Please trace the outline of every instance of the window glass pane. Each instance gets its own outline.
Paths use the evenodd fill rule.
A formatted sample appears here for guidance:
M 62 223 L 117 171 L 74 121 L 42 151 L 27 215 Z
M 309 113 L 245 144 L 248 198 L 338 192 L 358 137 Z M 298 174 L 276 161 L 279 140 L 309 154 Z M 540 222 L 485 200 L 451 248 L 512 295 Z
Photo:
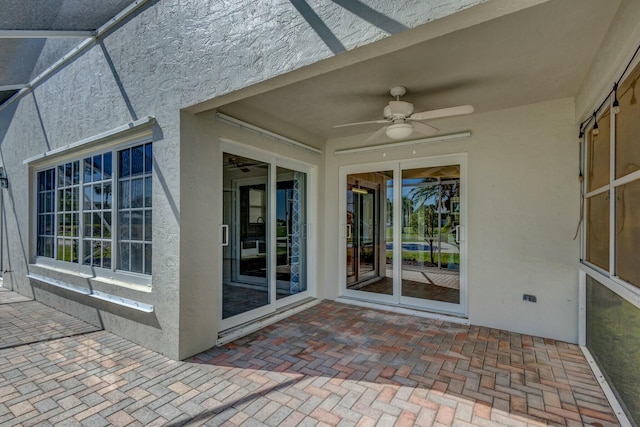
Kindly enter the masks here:
M 48 191 L 45 195 L 45 212 L 54 212 L 54 207 L 55 203 L 54 198 L 55 200 L 55 193 L 52 191 Z
M 110 183 L 106 183 L 103 185 L 102 192 L 102 203 L 103 209 L 111 209 L 112 195 L 112 184 Z
M 100 213 L 94 213 L 93 216 L 93 231 L 92 236 L 95 238 L 101 238 L 101 234 L 102 224 L 101 217 Z
M 110 179 L 112 175 L 112 154 L 113 153 L 109 152 L 103 155 L 103 173 L 104 179 Z
M 118 220 L 119 234 L 119 240 L 130 240 L 130 216 L 128 211 L 120 212 Z
M 119 177 L 126 177 L 130 176 L 130 150 L 126 149 L 119 152 Z
M 58 195 L 58 211 L 64 211 L 64 204 L 65 196 L 64 189 L 62 189 L 57 191 Z
M 103 267 L 106 268 L 111 268 L 111 243 L 107 242 L 103 242 L 102 248 L 103 252 L 102 253 L 102 257 Z
M 72 185 L 73 181 L 73 167 L 72 163 L 67 163 L 65 166 L 65 184 L 68 185 Z
M 588 191 L 592 191 L 602 187 L 609 183 L 610 175 L 610 113 L 608 109 L 602 116 L 598 118 L 599 131 L 598 135 L 593 135 L 591 131 L 588 134 L 589 145 L 588 146 L 588 158 L 587 162 L 588 180 Z
M 77 237 L 79 236 L 79 225 L 80 227 L 79 218 L 79 214 L 77 213 L 73 213 L 72 215 L 71 213 L 72 227 L 72 236 Z
M 147 209 L 144 213 L 145 217 L 144 222 L 145 224 L 144 229 L 144 240 L 147 241 L 151 241 L 152 239 L 152 211 L 148 210 Z
M 119 247 L 118 258 L 118 268 L 122 270 L 129 271 L 130 269 L 129 255 L 129 251 L 130 243 L 120 243 Z
M 74 186 L 71 190 L 72 195 L 71 196 L 71 205 L 70 210 L 77 211 L 79 208 L 79 188 Z
M 145 187 L 144 191 L 145 197 L 145 204 L 144 202 L 145 207 L 151 207 L 152 205 L 152 178 L 153 177 L 149 176 L 145 178 Z
M 144 182 L 142 178 L 140 178 L 131 180 L 131 208 L 139 208 L 143 206 L 144 198 Z
M 78 261 L 78 240 L 74 239 L 70 239 L 70 246 L 71 250 L 70 255 L 69 262 L 74 262 L 74 263 Z
M 640 65 L 638 65 L 630 76 L 620 87 L 618 91 L 618 95 L 620 106 L 620 111 L 616 116 L 616 179 L 640 169 L 640 103 L 637 102 L 640 95 L 640 88 L 638 84 L 640 77 Z
M 92 214 L 90 213 L 85 213 L 84 216 L 84 236 L 87 237 L 91 237 L 92 235 Z
M 92 265 L 95 266 L 100 267 L 101 265 L 102 253 L 102 242 L 100 241 L 93 241 L 92 246 L 92 254 L 93 261 Z
M 83 243 L 83 264 L 87 265 L 91 265 L 92 261 L 91 252 L 92 251 L 91 240 L 84 240 Z
M 58 230 L 58 235 L 64 235 L 64 215 L 62 214 L 58 214 L 57 216 L 58 224 L 57 226 Z
M 38 191 L 44 191 L 45 187 L 45 172 L 43 171 L 44 172 L 39 172 L 37 178 L 37 185 Z
M 72 184 L 74 185 L 78 185 L 80 180 L 80 168 L 79 161 L 75 161 L 72 165 Z
M 143 273 L 143 244 L 139 243 L 132 243 L 130 248 L 131 252 L 131 261 L 130 270 L 133 272 Z
M 93 185 L 92 196 L 92 209 L 102 209 L 102 184 L 95 184 Z
M 131 212 L 131 240 L 143 240 L 143 210 L 136 210 Z
M 587 199 L 587 209 L 588 209 L 586 226 L 587 230 L 586 241 L 586 260 L 606 270 L 609 269 L 609 201 L 608 191 Z
M 59 186 L 63 186 L 65 185 L 64 180 L 65 173 L 64 170 L 64 165 L 59 165 L 57 171 L 58 180 L 57 185 Z
M 97 155 L 93 157 L 93 181 L 99 181 L 103 179 L 102 172 L 102 157 L 101 155 Z
M 150 244 L 146 244 L 145 247 L 145 255 L 144 253 L 145 261 L 145 268 L 144 273 L 147 274 L 152 274 L 151 268 L 152 264 L 152 245 Z
M 53 229 L 54 215 L 50 214 L 46 215 L 44 215 L 45 220 L 44 224 L 45 226 L 43 234 L 48 235 L 53 235 L 54 231 Z
M 63 236 L 64 235 L 69 237 L 73 236 L 72 227 L 72 215 L 70 214 L 64 214 L 64 222 L 65 220 Z
M 90 158 L 85 158 L 83 163 L 84 165 L 84 178 L 83 178 L 85 183 L 91 182 L 92 178 L 92 159 Z
M 55 184 L 55 170 L 56 169 L 52 168 L 47 173 L 46 190 L 54 190 Z
M 130 207 L 130 180 L 126 180 L 119 183 L 119 209 L 125 209 Z
M 64 194 L 64 210 L 67 211 L 71 211 L 72 209 L 72 189 L 70 188 L 66 188 Z
M 111 212 L 104 212 L 103 215 L 103 231 L 102 229 L 103 234 L 103 238 L 111 238 L 112 234 L 111 233 Z
M 640 263 L 638 263 L 638 257 L 640 253 L 640 179 L 616 188 L 616 275 L 622 279 L 640 288 Z
M 52 258 L 54 254 L 54 238 L 52 237 L 48 237 L 50 238 L 45 238 L 45 252 L 44 256 Z
M 93 187 L 89 185 L 90 186 L 84 186 L 84 204 L 83 208 L 86 212 L 86 210 L 91 210 L 93 209 L 92 196 L 92 189 Z
M 152 144 L 150 143 L 145 145 L 145 173 L 151 173 L 152 171 Z
M 58 237 L 57 242 L 57 254 L 56 259 L 59 260 L 64 261 L 65 251 L 64 239 Z
M 131 174 L 136 175 L 144 173 L 145 162 L 144 155 L 144 146 L 140 145 L 132 149 L 132 159 Z

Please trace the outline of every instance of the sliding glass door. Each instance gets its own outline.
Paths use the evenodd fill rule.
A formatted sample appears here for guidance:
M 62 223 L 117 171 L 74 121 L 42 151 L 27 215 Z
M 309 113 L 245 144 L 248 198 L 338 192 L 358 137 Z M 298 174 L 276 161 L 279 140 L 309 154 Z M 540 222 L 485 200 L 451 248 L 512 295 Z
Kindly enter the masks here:
M 220 242 L 223 254 L 222 308 L 221 313 L 222 331 L 275 311 L 279 306 L 290 303 L 306 295 L 308 287 L 307 280 L 307 172 L 279 165 L 279 161 L 273 158 L 223 152 L 223 223 L 220 227 Z
M 464 183 L 465 156 L 446 156 L 446 157 L 405 162 L 389 163 L 372 171 L 366 166 L 348 168 L 343 178 L 344 234 L 344 279 L 343 295 L 378 302 L 433 310 L 457 314 L 466 314 L 466 280 L 464 231 L 466 190 Z
M 428 300 L 456 305 L 460 304 L 460 234 L 461 230 L 460 215 L 460 200 L 461 186 L 459 165 L 441 166 L 402 170 L 402 193 L 407 202 L 403 204 L 403 216 L 409 219 L 407 226 L 403 228 L 402 244 L 401 302 L 412 305 L 420 305 L 420 300 Z

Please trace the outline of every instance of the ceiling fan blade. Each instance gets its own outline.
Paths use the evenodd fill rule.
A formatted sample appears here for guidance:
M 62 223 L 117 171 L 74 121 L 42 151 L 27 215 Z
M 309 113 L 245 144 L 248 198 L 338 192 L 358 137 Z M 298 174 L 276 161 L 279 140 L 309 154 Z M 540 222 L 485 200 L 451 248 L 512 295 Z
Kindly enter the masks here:
M 410 116 L 409 119 L 414 120 L 426 120 L 447 117 L 461 115 L 470 114 L 474 112 L 474 107 L 471 105 L 461 105 L 463 106 L 450 107 L 441 109 L 422 112 L 415 113 Z
M 386 126 L 379 129 L 379 130 L 375 132 L 366 139 L 365 142 L 366 143 L 374 141 L 378 139 L 384 134 L 386 130 Z
M 434 127 L 423 123 L 417 122 L 414 123 L 412 123 L 414 130 L 426 136 L 429 136 L 434 134 L 438 132 L 440 130 Z
M 338 125 L 333 126 L 333 128 L 338 128 L 351 126 L 369 124 L 382 124 L 390 122 L 387 120 L 372 120 L 374 121 L 357 122 Z

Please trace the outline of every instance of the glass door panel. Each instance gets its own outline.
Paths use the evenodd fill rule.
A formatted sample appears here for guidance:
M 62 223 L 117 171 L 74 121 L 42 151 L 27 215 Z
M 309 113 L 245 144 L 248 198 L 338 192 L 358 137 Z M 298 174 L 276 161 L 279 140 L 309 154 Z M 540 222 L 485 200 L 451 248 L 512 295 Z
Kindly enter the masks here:
M 360 193 L 356 198 L 358 202 L 356 205 L 356 218 L 358 218 L 356 234 L 358 242 L 358 277 L 361 279 L 370 278 L 376 271 L 376 251 L 375 238 L 377 222 L 376 219 L 376 189 L 366 189 L 364 193 Z
M 223 240 L 223 309 L 222 318 L 226 319 L 270 304 L 271 298 L 268 282 L 269 272 L 269 257 L 267 252 L 269 239 L 269 164 L 241 156 L 223 153 L 223 183 L 224 187 L 223 210 L 224 233 Z
M 307 246 L 306 241 L 306 173 L 296 171 L 281 167 L 277 167 L 276 214 L 276 299 L 281 299 L 307 290 L 306 259 Z
M 393 196 L 393 190 L 392 171 L 377 172 L 351 175 L 347 176 L 346 213 L 346 280 L 348 289 L 389 295 L 393 295 L 393 276 L 392 253 L 392 242 L 387 239 L 393 236 L 392 214 Z
M 460 304 L 460 244 L 459 240 L 460 218 L 460 165 L 455 165 L 413 169 L 402 170 L 402 215 L 403 219 L 402 236 L 402 249 L 401 296 L 410 298 Z

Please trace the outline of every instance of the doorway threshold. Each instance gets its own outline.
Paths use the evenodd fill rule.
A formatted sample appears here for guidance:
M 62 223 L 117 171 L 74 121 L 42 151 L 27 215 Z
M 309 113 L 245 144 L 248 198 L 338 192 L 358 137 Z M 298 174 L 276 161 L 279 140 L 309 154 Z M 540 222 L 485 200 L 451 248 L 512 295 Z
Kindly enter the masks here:
M 335 302 L 353 305 L 396 313 L 438 320 L 446 321 L 459 324 L 470 325 L 470 322 L 468 318 L 463 316 L 447 313 L 429 311 L 413 307 L 398 305 L 387 304 L 378 302 L 372 302 L 350 297 L 338 297 Z
M 223 345 L 252 333 L 272 324 L 319 304 L 322 300 L 310 297 L 280 308 L 274 312 L 256 319 L 229 329 L 219 332 L 216 344 L 218 346 Z

